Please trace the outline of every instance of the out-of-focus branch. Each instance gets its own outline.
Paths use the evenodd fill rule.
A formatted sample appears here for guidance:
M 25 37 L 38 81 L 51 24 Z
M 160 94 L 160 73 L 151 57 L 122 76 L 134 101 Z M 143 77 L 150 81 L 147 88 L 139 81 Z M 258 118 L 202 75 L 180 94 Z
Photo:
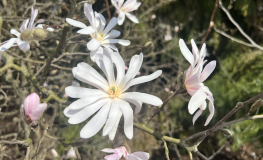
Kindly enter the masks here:
M 223 31 L 220 30 L 215 27 L 217 26 L 215 26 L 213 27 L 216 32 L 230 39 L 231 40 L 244 45 L 251 47 L 255 47 L 255 46 L 251 44 L 238 39 L 231 36 Z
M 219 0 L 216 0 L 214 8 L 211 16 L 209 25 L 205 36 L 202 40 L 201 44 L 199 48 L 199 50 L 200 50 L 203 44 L 206 40 L 208 37 L 208 36 L 210 33 L 214 23 L 214 18 L 216 11 L 218 7 Z
M 111 19 L 111 14 L 110 13 L 108 0 L 105 0 L 107 10 L 108 18 Z
M 162 140 L 164 144 L 165 151 L 166 159 L 169 160 L 170 160 L 169 155 L 169 150 L 167 146 L 167 144 L 165 140 Z
M 261 50 L 263 50 L 263 47 L 260 46 L 251 39 L 243 30 L 239 25 L 233 18 L 227 9 L 223 6 L 222 1 L 223 0 L 219 0 L 219 6 L 226 14 L 231 22 L 236 26 L 239 31 L 251 44 L 252 45 L 254 45 L 252 46 Z
M 179 85 L 175 92 L 164 102 L 158 110 L 153 113 L 151 117 L 149 117 L 147 123 L 149 123 L 155 115 L 156 115 L 163 110 L 164 106 L 168 103 L 170 99 L 179 94 L 183 93 L 185 90 L 181 85 Z
M 226 120 L 236 112 L 245 106 L 256 101 L 257 100 L 263 97 L 263 92 L 257 95 L 258 96 L 253 97 L 250 99 L 244 102 L 238 102 L 234 108 L 225 116 L 220 120 L 211 128 L 204 133 L 197 142 L 196 144 L 197 146 L 210 134 L 219 126 Z
M 50 67 L 53 60 L 56 55 L 57 57 L 57 55 L 59 52 L 60 51 L 65 47 L 66 41 L 67 32 L 69 31 L 69 25 L 67 24 L 65 24 L 62 31 L 62 35 L 59 43 L 55 51 L 54 50 L 54 54 L 53 52 L 46 61 L 46 63 L 43 74 L 42 73 L 42 78 L 40 82 L 40 84 L 43 84 L 45 81 L 49 72 Z

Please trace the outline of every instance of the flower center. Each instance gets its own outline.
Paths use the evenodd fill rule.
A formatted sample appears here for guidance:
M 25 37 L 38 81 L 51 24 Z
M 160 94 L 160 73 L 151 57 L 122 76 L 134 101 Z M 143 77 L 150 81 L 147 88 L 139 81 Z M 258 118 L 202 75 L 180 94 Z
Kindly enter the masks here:
M 102 42 L 104 34 L 97 34 L 97 40 L 101 42 Z
M 120 96 L 121 91 L 119 87 L 117 86 L 111 86 L 108 90 L 109 97 L 111 98 L 115 98 Z

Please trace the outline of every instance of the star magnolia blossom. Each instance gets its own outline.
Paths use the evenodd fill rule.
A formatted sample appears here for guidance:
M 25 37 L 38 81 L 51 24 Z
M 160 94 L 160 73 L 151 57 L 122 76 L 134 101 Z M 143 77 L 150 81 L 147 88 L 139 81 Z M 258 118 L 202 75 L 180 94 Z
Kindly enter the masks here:
M 46 109 L 47 108 L 47 104 L 45 103 L 40 103 L 40 97 L 35 93 L 33 93 L 31 94 L 25 98 L 23 106 L 24 107 L 25 115 L 30 117 L 31 121 L 38 121 L 40 118 L 42 114 Z
M 186 88 L 188 93 L 192 96 L 188 105 L 188 109 L 190 114 L 192 114 L 197 110 L 198 110 L 195 114 L 193 118 L 193 124 L 194 124 L 196 120 L 202 113 L 206 108 L 207 104 L 206 103 L 206 98 L 209 102 L 209 108 L 210 114 L 207 119 L 205 123 L 205 126 L 210 122 L 214 114 L 214 102 L 213 95 L 210 91 L 208 87 L 203 84 L 203 83 L 209 76 L 212 73 L 216 66 L 216 61 L 212 61 L 209 63 L 203 68 L 203 67 L 205 63 L 204 59 L 206 55 L 206 44 L 203 44 L 200 53 L 193 39 L 191 41 L 193 55 L 187 47 L 185 43 L 181 38 L 179 41 L 180 50 L 189 63 L 191 64 L 186 73 L 185 82 L 185 86 Z
M 106 148 L 100 151 L 108 153 L 113 153 L 112 155 L 104 156 L 105 160 L 119 160 L 122 156 L 127 160 L 149 160 L 150 156 L 149 157 L 149 153 L 143 152 L 137 152 L 129 154 L 129 153 L 124 146 L 121 146 L 121 147 L 114 149 Z
M 20 34 L 17 30 L 13 29 L 10 30 L 10 33 L 15 35 L 18 37 L 16 38 L 12 38 L 9 40 L 2 43 L 1 42 L 2 46 L 0 48 L 0 58 L 1 60 L 1 56 L 2 52 L 8 49 L 13 46 L 19 46 L 20 49 L 25 52 L 29 50 L 30 49 L 30 45 L 28 44 L 33 40 L 27 40 L 23 39 L 22 34 L 25 33 L 30 30 L 35 28 L 39 28 L 43 29 L 42 24 L 38 24 L 39 23 L 43 23 L 44 21 L 43 19 L 39 19 L 35 24 L 34 21 L 38 14 L 38 10 L 36 9 L 34 10 L 32 6 L 31 11 L 31 18 L 29 22 L 29 19 L 24 20 L 20 28 Z M 53 29 L 51 28 L 47 28 L 48 31 L 53 31 Z M 17 45 L 13 45 L 16 44 L 18 44 Z M 38 25 L 36 26 L 37 23 Z
M 119 14 L 118 19 L 118 25 L 122 25 L 125 19 L 125 16 L 127 16 L 131 21 L 135 23 L 139 23 L 138 19 L 133 15 L 130 13 L 128 12 L 131 12 L 138 9 L 138 8 L 141 4 L 141 2 L 137 2 L 137 0 L 127 0 L 124 4 L 124 0 L 111 0 L 112 4 L 115 6 L 116 10 L 117 13 Z
M 134 78 L 140 69 L 143 59 L 143 54 L 133 56 L 130 62 L 128 71 L 125 75 L 125 63 L 119 53 L 113 52 L 110 57 L 109 52 L 96 57 L 96 62 L 97 64 L 107 77 L 107 80 L 96 71 L 96 70 L 86 63 L 80 63 L 72 69 L 74 77 L 83 82 L 91 85 L 99 89 L 92 89 L 70 86 L 65 89 L 66 94 L 70 97 L 75 98 L 80 98 L 80 99 L 72 103 L 64 110 L 64 114 L 69 118 L 68 122 L 71 124 L 78 124 L 89 118 L 92 114 L 97 113 L 82 129 L 80 133 L 80 138 L 89 138 L 95 135 L 103 126 L 105 124 L 103 131 L 103 136 L 109 135 L 110 140 L 114 139 L 121 116 L 124 115 L 124 132 L 127 138 L 132 139 L 133 135 L 133 111 L 128 101 L 136 106 L 135 111 L 137 115 L 140 111 L 143 103 L 147 103 L 156 106 L 163 104 L 162 100 L 155 96 L 143 93 L 133 92 L 125 92 L 128 88 L 134 85 L 150 81 L 160 76 L 163 71 L 159 70 L 150 75 L 137 78 Z M 116 66 L 117 76 L 114 76 L 114 72 L 113 63 Z
M 113 17 L 110 21 L 106 27 L 106 21 L 102 14 L 95 12 L 93 12 L 92 5 L 85 3 L 84 8 L 84 13 L 88 19 L 91 26 L 87 26 L 83 23 L 66 17 L 66 21 L 70 24 L 76 27 L 83 28 L 80 30 L 76 32 L 78 33 L 88 35 L 89 35 L 93 38 L 87 43 L 87 48 L 91 51 L 90 56 L 93 61 L 95 61 L 96 54 L 98 53 L 102 53 L 103 51 L 103 47 L 108 49 L 111 53 L 114 49 L 114 51 L 118 51 L 118 49 L 112 44 L 117 43 L 118 43 L 124 46 L 126 46 L 130 45 L 130 40 L 114 39 L 122 34 L 119 31 L 112 29 L 117 23 L 117 18 Z

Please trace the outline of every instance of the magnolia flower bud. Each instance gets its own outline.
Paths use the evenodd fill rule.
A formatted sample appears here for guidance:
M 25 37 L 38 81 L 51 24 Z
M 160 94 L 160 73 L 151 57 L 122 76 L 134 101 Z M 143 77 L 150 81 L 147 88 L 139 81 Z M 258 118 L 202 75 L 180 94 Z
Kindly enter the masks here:
M 59 156 L 55 149 L 51 149 L 51 152 L 54 157 L 59 157 Z
M 33 121 L 38 121 L 40 118 L 42 114 L 46 109 L 47 108 L 47 104 L 45 103 L 40 103 L 40 97 L 35 93 L 33 93 L 31 94 L 25 98 L 23 106 L 24 110 L 24 114 L 25 114 L 24 120 L 25 120 L 27 124 L 29 124 Z

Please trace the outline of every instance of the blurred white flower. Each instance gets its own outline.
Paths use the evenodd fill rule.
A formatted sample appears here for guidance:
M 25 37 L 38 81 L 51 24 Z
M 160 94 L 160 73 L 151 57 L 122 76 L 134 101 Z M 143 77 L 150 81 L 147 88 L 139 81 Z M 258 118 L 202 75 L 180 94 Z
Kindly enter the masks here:
M 104 157 L 105 159 L 106 160 L 119 160 L 122 156 L 127 160 L 149 160 L 150 156 L 149 153 L 143 152 L 141 152 L 129 153 L 124 146 L 119 147 L 114 149 L 108 148 L 106 148 L 100 151 L 108 153 L 114 153 L 110 155 Z
M 74 147 L 71 147 L 67 154 L 66 159 L 75 158 L 76 158 L 76 154 L 73 148 Z
M 16 31 L 18 30 L 12 29 L 11 28 L 10 33 L 18 37 L 16 38 L 12 38 L 0 44 L 3 46 L 0 46 L 0 61 L 1 59 L 2 52 L 10 48 L 10 47 L 17 46 L 23 51 L 25 52 L 29 50 L 30 49 L 30 45 L 29 44 L 32 40 L 25 39 L 22 37 L 26 37 L 28 33 L 25 33 L 28 31 L 35 28 L 42 28 L 43 30 L 42 24 L 38 24 L 39 23 L 43 23 L 44 21 L 44 19 L 39 19 L 35 24 L 34 21 L 38 14 L 38 10 L 36 9 L 34 10 L 32 6 L 31 11 L 31 18 L 29 22 L 29 19 L 24 20 L 20 28 L 20 32 Z M 45 30 L 52 31 L 54 30 L 52 28 L 48 28 Z M 23 33 L 26 36 L 22 36 Z M 36 26 L 37 23 L 38 25 Z M 40 34 L 42 34 L 41 32 Z
M 170 34 L 166 34 L 164 38 L 166 40 L 164 41 L 168 41 L 172 40 L 172 36 Z
M 150 17 L 153 19 L 157 18 L 156 17 L 156 15 L 154 14 Z
M 59 156 L 55 149 L 51 149 L 51 152 L 54 157 L 59 157 Z
M 206 98 L 209 102 L 209 108 L 210 114 L 207 119 L 205 123 L 205 126 L 210 122 L 214 114 L 214 101 L 213 96 L 208 87 L 203 84 L 203 83 L 209 76 L 212 73 L 216 66 L 216 61 L 209 62 L 204 68 L 204 64 L 207 62 L 204 59 L 206 55 L 206 44 L 203 44 L 200 53 L 193 39 L 191 40 L 193 55 L 187 47 L 185 43 L 181 38 L 179 42 L 180 49 L 183 55 L 187 60 L 190 64 L 191 64 L 186 73 L 185 82 L 185 86 L 187 90 L 188 93 L 192 96 L 188 105 L 188 109 L 190 114 L 192 114 L 197 110 L 198 110 L 195 114 L 193 118 L 193 124 L 194 124 L 196 120 L 202 113 L 206 108 L 207 107 L 206 100 Z
M 175 28 L 174 29 L 176 33 L 179 32 L 179 26 L 175 26 Z
M 138 9 L 138 8 L 141 4 L 141 2 L 137 2 L 137 0 L 127 0 L 124 4 L 124 0 L 111 0 L 112 4 L 115 6 L 116 10 L 117 13 L 119 14 L 118 19 L 118 25 L 122 25 L 125 19 L 125 16 L 127 16 L 131 21 L 135 23 L 139 23 L 138 19 L 133 15 L 130 13 L 128 12 L 131 12 Z
M 99 13 L 95 12 L 93 12 L 92 5 L 85 3 L 84 8 L 84 13 L 88 19 L 91 26 L 87 26 L 83 23 L 66 17 L 66 21 L 70 24 L 76 27 L 83 28 L 76 32 L 85 35 L 89 35 L 93 38 L 87 43 L 87 48 L 91 51 L 90 56 L 93 61 L 95 61 L 95 58 L 97 54 L 103 54 L 103 47 L 108 49 L 111 53 L 113 50 L 118 52 L 118 49 L 112 44 L 117 43 L 126 46 L 130 45 L 130 40 L 114 39 L 122 34 L 119 31 L 112 29 L 117 23 L 117 18 L 113 17 L 110 21 L 106 27 L 106 21 L 103 15 Z
M 159 70 L 150 75 L 137 78 L 135 78 L 142 64 L 143 58 L 143 54 L 133 56 L 130 62 L 128 71 L 125 75 L 125 63 L 119 53 L 113 52 L 110 56 L 108 52 L 104 54 L 96 57 L 96 62 L 97 64 L 107 77 L 107 80 L 102 76 L 91 66 L 84 62 L 80 63 L 72 70 L 74 77 L 83 82 L 91 85 L 99 89 L 92 89 L 70 86 L 65 89 L 67 95 L 73 98 L 81 98 L 71 104 L 64 110 L 64 114 L 69 118 L 68 122 L 71 124 L 78 124 L 84 121 L 96 113 L 96 114 L 82 129 L 80 133 L 80 138 L 89 138 L 93 136 L 106 124 L 103 130 L 103 136 L 109 135 L 110 140 L 114 139 L 121 116 L 124 115 L 124 132 L 127 138 L 132 139 L 133 135 L 133 111 L 128 101 L 136 106 L 135 110 L 135 114 L 139 113 L 142 107 L 142 103 L 146 103 L 157 106 L 163 104 L 162 100 L 155 96 L 143 93 L 135 92 L 126 92 L 127 89 L 132 86 L 150 81 L 160 76 L 163 71 Z M 114 75 L 114 66 L 116 66 L 117 76 Z

